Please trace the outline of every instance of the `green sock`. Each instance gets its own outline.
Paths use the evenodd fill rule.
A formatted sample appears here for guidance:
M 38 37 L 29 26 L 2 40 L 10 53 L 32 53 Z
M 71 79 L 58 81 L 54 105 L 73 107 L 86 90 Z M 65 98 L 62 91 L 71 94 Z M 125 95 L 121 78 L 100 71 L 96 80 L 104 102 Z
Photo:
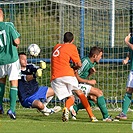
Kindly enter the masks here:
M 104 96 L 100 96 L 99 98 L 98 96 L 97 103 L 98 107 L 99 107 L 104 119 L 108 117 L 109 115 L 108 116 L 108 111 L 106 106 L 106 102 L 105 101 Z
M 82 103 L 80 103 L 78 104 L 73 106 L 73 107 L 76 112 L 77 113 L 79 109 L 84 109 L 84 107 Z M 95 104 L 92 100 L 88 100 L 89 103 L 91 107 L 94 106 L 95 106 Z
M 73 107 L 76 112 L 77 113 L 79 109 L 84 109 L 84 107 L 82 103 L 80 103 L 78 104 L 73 106 Z
M 4 95 L 5 89 L 5 84 L 1 83 L 0 84 L 0 105 L 2 105 Z
M 128 93 L 126 93 L 123 100 L 122 108 L 122 112 L 126 115 L 126 114 L 128 110 L 129 105 L 130 105 L 132 94 Z
M 88 100 L 89 103 L 91 107 L 95 107 L 95 103 L 91 100 Z
M 10 96 L 9 94 L 10 100 L 10 109 L 13 111 L 11 112 L 15 112 L 16 106 L 17 95 L 18 91 L 17 87 L 11 87 L 10 90 Z

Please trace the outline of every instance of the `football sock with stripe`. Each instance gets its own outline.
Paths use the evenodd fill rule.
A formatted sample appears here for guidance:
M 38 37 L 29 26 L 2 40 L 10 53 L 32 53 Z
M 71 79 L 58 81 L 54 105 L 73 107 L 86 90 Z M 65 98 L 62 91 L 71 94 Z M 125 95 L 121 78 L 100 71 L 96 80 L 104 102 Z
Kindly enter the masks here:
M 104 96 L 101 96 L 97 98 L 97 103 L 98 107 L 99 107 L 104 119 L 108 117 L 109 116 L 108 111 L 106 106 L 106 102 L 105 101 Z
M 126 93 L 123 100 L 122 109 L 122 111 L 126 116 L 127 110 L 128 112 L 128 108 L 131 102 L 132 94 L 128 93 Z
M 18 91 L 17 87 L 11 87 L 10 90 L 9 99 L 10 97 L 10 108 L 12 112 L 15 112 L 16 106 L 17 95 Z

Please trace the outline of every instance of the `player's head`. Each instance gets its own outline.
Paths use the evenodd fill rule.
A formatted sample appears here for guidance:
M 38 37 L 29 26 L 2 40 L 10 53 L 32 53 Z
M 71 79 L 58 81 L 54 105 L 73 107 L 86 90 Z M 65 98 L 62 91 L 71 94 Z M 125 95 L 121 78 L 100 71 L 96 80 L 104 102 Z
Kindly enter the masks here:
M 23 52 L 21 52 L 17 55 L 19 55 L 19 58 L 21 67 L 26 67 L 27 63 L 27 57 L 25 53 Z
M 4 17 L 3 11 L 1 7 L 0 9 L 0 21 L 3 21 Z
M 102 57 L 103 53 L 103 49 L 99 47 L 95 46 L 90 49 L 89 58 L 93 58 L 94 61 L 98 63 Z
M 74 37 L 72 33 L 70 32 L 66 32 L 64 35 L 64 40 L 63 38 L 64 43 L 72 43 L 74 39 Z

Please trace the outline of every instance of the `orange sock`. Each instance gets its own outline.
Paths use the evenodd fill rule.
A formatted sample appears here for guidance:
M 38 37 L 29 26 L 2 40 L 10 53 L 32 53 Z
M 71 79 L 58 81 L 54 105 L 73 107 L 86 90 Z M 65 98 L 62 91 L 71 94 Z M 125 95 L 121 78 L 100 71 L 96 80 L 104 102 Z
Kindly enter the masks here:
M 82 103 L 90 117 L 90 118 L 95 116 L 93 115 L 95 114 L 93 114 L 90 106 L 87 99 L 84 94 L 80 94 L 79 97 Z
M 74 98 L 70 97 L 66 100 L 65 105 L 65 106 L 69 111 L 69 109 L 74 103 Z

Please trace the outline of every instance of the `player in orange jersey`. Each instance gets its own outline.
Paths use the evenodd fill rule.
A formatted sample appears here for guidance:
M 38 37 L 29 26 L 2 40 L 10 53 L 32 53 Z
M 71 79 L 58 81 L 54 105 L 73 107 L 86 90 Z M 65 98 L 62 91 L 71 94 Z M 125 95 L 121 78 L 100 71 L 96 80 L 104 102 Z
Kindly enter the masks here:
M 98 121 L 93 114 L 87 99 L 84 94 L 78 87 L 78 82 L 75 76 L 73 68 L 71 68 L 70 63 L 71 62 L 73 62 L 76 70 L 82 66 L 80 58 L 78 52 L 77 47 L 73 44 L 74 38 L 73 34 L 70 32 L 66 32 L 64 35 L 64 43 L 62 44 L 58 44 L 54 47 L 51 58 L 51 85 L 54 90 L 55 93 L 59 99 L 60 100 L 67 98 L 66 103 L 65 101 L 65 106 L 63 109 L 63 113 L 62 118 L 63 122 L 69 120 L 69 110 L 72 104 L 73 106 L 75 99 L 73 94 L 72 91 L 74 91 L 80 99 L 83 105 L 88 113 L 90 117 L 92 122 Z

